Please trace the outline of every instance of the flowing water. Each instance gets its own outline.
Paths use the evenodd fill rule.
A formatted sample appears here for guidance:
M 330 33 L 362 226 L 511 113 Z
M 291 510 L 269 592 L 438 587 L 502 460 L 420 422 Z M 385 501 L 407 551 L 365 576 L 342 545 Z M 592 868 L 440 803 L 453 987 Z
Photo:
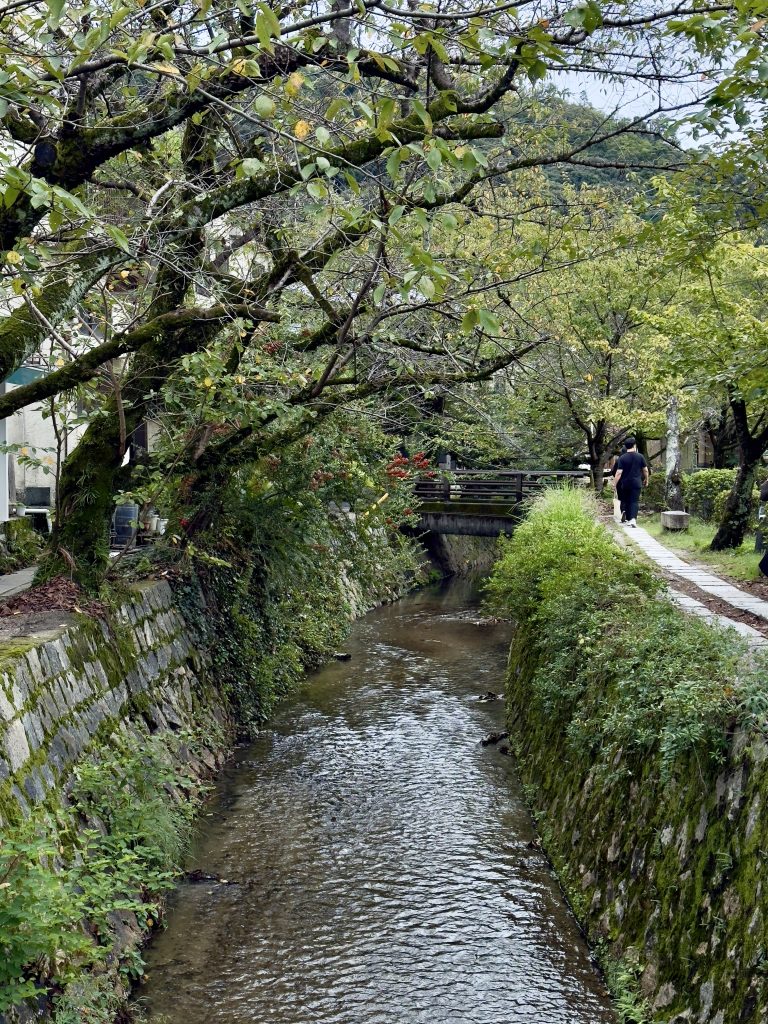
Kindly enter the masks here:
M 472 1024 L 605 1024 L 615 1021 L 606 992 L 537 843 L 510 757 L 478 740 L 503 726 L 503 705 L 477 701 L 481 694 L 502 689 L 510 628 L 483 622 L 464 583 L 425 591 L 368 615 L 354 626 L 348 662 L 335 662 L 310 678 L 303 694 L 285 705 L 276 720 L 225 771 L 193 854 L 192 866 L 230 882 L 185 883 L 173 902 L 168 930 L 158 936 L 149 953 L 148 980 L 141 993 L 151 1024 Z

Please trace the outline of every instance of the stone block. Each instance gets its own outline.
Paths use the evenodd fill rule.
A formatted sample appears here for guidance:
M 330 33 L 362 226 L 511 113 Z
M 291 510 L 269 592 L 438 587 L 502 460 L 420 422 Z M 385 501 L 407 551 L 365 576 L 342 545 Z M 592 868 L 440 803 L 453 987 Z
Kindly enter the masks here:
M 32 678 L 35 683 L 40 683 L 44 677 L 44 672 L 39 657 L 37 647 L 26 652 L 24 659 L 28 665 Z
M 42 644 L 34 650 L 40 665 L 40 676 L 39 681 L 43 682 L 50 677 L 55 675 L 59 669 L 51 662 L 47 648 L 48 644 Z
M 23 783 L 23 788 L 31 804 L 40 803 L 45 798 L 46 792 L 46 788 L 38 771 L 36 769 L 26 777 Z
M 29 670 L 27 665 L 22 658 L 17 662 L 13 680 L 12 690 L 13 696 L 13 700 L 18 710 L 27 702 L 31 694 L 40 684 L 40 680 L 35 680 Z
M 63 671 L 68 671 L 71 667 L 71 663 L 67 651 L 65 643 L 63 640 L 56 640 L 55 645 L 58 657 Z
M 15 712 L 14 708 L 6 696 L 4 690 L 0 687 L 0 727 L 3 721 L 10 721 L 14 716 Z
M 60 732 L 50 742 L 47 754 L 48 760 L 48 766 L 56 776 L 62 775 L 69 762 L 69 755 L 66 744 L 63 738 Z
M 29 746 L 31 750 L 37 750 L 42 744 L 44 740 L 44 732 L 37 711 L 33 712 L 27 712 L 22 716 L 21 721 Z
M 664 530 L 677 531 L 687 530 L 690 522 L 690 514 L 679 511 L 665 511 L 661 513 L 661 524 Z
M 19 719 L 9 723 L 6 729 L 4 740 L 4 746 L 6 757 L 12 772 L 18 771 L 26 762 L 30 755 L 29 745 L 23 725 Z

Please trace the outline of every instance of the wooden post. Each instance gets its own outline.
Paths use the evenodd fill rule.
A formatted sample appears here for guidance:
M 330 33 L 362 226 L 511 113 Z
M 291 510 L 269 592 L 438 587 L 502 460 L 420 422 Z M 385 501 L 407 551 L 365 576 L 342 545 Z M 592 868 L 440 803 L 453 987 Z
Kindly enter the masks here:
M 515 474 L 516 492 L 516 498 L 517 504 L 521 504 L 523 501 L 523 474 L 519 473 Z

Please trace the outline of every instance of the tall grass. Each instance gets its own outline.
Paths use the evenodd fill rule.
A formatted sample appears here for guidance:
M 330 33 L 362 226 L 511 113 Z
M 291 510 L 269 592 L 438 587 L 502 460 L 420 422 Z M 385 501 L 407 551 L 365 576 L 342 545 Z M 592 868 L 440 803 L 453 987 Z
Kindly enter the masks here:
M 735 634 L 688 616 L 662 597 L 663 582 L 630 552 L 617 546 L 606 529 L 597 522 L 593 498 L 576 490 L 558 489 L 545 492 L 533 503 L 530 513 L 504 548 L 489 587 L 492 603 L 518 623 L 514 654 L 526 668 L 516 685 L 525 688 L 524 700 L 534 713 L 559 723 L 573 751 L 607 767 L 620 751 L 631 757 L 659 750 L 663 772 L 674 772 L 679 758 L 694 749 L 719 757 L 725 745 L 728 725 L 735 720 L 756 721 L 768 711 L 768 701 L 757 671 L 744 668 L 745 643 Z

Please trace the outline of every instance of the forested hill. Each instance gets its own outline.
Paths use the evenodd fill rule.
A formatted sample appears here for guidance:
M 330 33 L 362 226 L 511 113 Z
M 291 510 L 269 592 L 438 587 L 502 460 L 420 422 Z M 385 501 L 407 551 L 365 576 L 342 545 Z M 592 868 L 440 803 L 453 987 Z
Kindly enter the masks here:
M 622 187 L 635 191 L 665 169 L 683 164 L 689 155 L 673 143 L 674 134 L 668 125 L 660 121 L 655 127 L 646 123 L 636 131 L 631 129 L 590 148 L 584 164 L 574 163 L 544 167 L 543 174 L 549 182 L 560 187 L 568 184 L 577 189 L 580 185 Z M 522 136 L 531 132 L 561 139 L 564 148 L 586 142 L 590 137 L 603 135 L 630 122 L 614 120 L 585 101 L 575 102 L 551 91 L 512 115 L 513 120 L 519 124 Z

